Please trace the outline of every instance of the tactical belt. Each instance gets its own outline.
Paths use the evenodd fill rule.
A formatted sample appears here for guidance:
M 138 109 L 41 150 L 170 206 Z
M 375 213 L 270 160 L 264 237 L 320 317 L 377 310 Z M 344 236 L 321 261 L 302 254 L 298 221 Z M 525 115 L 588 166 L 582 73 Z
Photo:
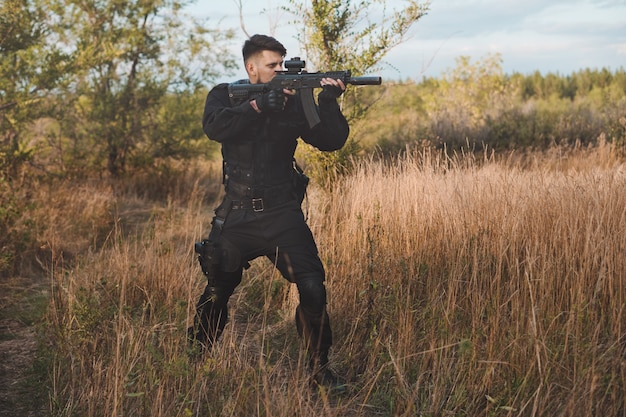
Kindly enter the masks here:
M 238 200 L 232 200 L 231 205 L 231 209 L 236 210 L 252 210 L 256 212 L 261 212 L 267 209 L 273 208 L 282 204 L 295 199 L 292 193 L 285 193 L 284 194 L 275 196 L 272 198 L 250 198 Z
M 281 184 L 267 187 L 256 187 L 252 185 L 243 184 L 233 180 L 229 179 L 226 185 L 226 191 L 227 198 L 231 200 L 230 204 L 227 203 L 231 210 L 252 210 L 256 212 L 261 212 L 285 203 L 296 198 L 293 190 L 293 186 L 291 182 L 285 182 Z

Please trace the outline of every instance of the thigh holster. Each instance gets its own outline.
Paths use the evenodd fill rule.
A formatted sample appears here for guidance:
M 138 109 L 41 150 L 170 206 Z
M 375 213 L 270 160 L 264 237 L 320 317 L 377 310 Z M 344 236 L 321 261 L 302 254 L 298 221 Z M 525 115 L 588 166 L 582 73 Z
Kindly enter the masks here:
M 217 248 L 215 243 L 207 239 L 200 242 L 196 242 L 194 249 L 198 256 L 197 257 L 203 273 L 210 280 L 215 278 L 216 271 L 220 263 L 220 252 Z
M 207 279 L 210 286 L 215 286 L 219 271 L 233 272 L 242 266 L 241 254 L 238 248 L 221 236 L 224 219 L 216 216 L 213 220 L 213 226 L 209 238 L 195 243 L 194 249 L 198 256 L 198 260 L 202 270 Z
M 217 275 L 222 259 L 221 252 L 218 246 L 218 243 L 224 222 L 223 218 L 215 216 L 212 223 L 212 229 L 209 238 L 195 243 L 194 248 L 203 273 L 207 278 L 208 282 L 208 286 L 215 290 Z M 213 291 L 214 292 L 210 297 L 214 302 L 216 296 L 215 291 Z

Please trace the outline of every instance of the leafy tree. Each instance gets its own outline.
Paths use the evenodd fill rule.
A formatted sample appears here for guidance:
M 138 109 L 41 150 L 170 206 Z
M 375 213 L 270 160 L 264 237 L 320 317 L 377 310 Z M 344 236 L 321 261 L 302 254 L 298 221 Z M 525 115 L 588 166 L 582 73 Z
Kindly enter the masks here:
M 299 40 L 305 50 L 308 61 L 319 69 L 344 68 L 351 68 L 357 76 L 376 67 L 388 51 L 403 42 L 411 26 L 425 15 L 429 5 L 428 1 L 409 0 L 401 10 L 389 12 L 385 0 L 361 0 L 356 2 L 349 0 L 290 0 L 286 9 L 297 17 L 299 22 L 305 22 L 304 32 L 299 35 Z
M 210 30 L 192 17 L 182 16 L 180 11 L 187 2 L 175 0 L 136 0 L 126 1 L 50 0 L 51 10 L 55 13 L 59 38 L 72 55 L 74 79 L 60 98 L 65 113 L 58 116 L 75 160 L 84 160 L 97 167 L 105 166 L 111 175 L 119 176 L 129 168 L 150 165 L 154 159 L 163 156 L 166 149 L 168 157 L 184 156 L 188 150 L 188 141 L 194 130 L 192 125 L 186 129 L 169 124 L 177 116 L 163 113 L 170 111 L 190 111 L 188 97 L 192 96 L 220 72 L 230 70 L 235 64 L 221 44 L 233 34 Z M 172 95 L 177 95 L 184 108 L 173 109 L 169 104 Z
M 46 45 L 46 36 L 48 32 L 42 8 L 34 0 L 6 0 L 0 3 L 0 276 L 14 273 L 21 255 L 33 239 L 28 223 L 25 219 L 32 206 L 27 194 L 29 189 L 22 179 L 21 173 L 25 162 L 29 161 L 33 152 L 23 144 L 23 139 L 32 121 L 41 116 L 44 111 L 45 96 L 56 84 L 63 66 L 63 55 L 50 45 Z
M 65 63 L 65 56 L 45 40 L 49 30 L 45 23 L 45 12 L 38 2 L 31 0 L 6 0 L 0 4 L 0 69 L 0 178 L 10 179 L 16 176 L 22 163 L 31 156 L 31 151 L 21 144 L 20 139 L 29 123 L 42 115 L 45 95 L 55 86 L 63 71 Z
M 432 95 L 424 98 L 434 137 L 445 138 L 448 145 L 464 146 L 468 140 L 479 144 L 485 140 L 484 136 L 489 124 L 501 114 L 503 110 L 509 108 L 512 102 L 518 94 L 518 84 L 505 77 L 501 64 L 501 58 L 499 54 L 493 54 L 473 63 L 469 57 L 463 56 L 457 58 L 455 67 L 445 73 L 437 89 L 432 91 Z
M 379 69 L 380 62 L 391 49 L 403 42 L 413 24 L 425 15 L 429 6 L 429 1 L 408 0 L 402 9 L 389 12 L 385 0 L 361 0 L 357 1 L 345 0 L 289 0 L 289 6 L 284 8 L 297 17 L 299 24 L 304 21 L 304 31 L 300 34 L 298 39 L 305 51 L 309 67 L 321 70 L 350 69 L 354 75 L 362 75 L 366 72 Z M 322 173 L 328 173 L 328 168 L 345 166 L 347 158 L 359 151 L 359 145 L 351 139 L 342 150 L 331 154 L 313 153 Z M 360 100 L 357 88 L 351 88 L 344 96 L 344 112 L 350 121 L 364 117 L 368 109 Z

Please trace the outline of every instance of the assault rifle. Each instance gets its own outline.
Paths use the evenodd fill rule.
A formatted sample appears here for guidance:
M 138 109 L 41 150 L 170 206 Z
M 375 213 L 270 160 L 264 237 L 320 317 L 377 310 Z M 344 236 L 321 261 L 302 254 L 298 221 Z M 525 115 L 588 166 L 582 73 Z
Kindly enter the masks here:
M 379 85 L 383 82 L 381 76 L 368 76 L 352 77 L 350 70 L 341 71 L 308 73 L 304 68 L 306 63 L 297 56 L 285 62 L 286 71 L 276 71 L 276 75 L 270 82 L 262 84 L 252 84 L 247 80 L 241 80 L 230 84 L 228 88 L 230 100 L 234 103 L 239 103 L 257 96 L 269 91 L 287 89 L 300 91 L 301 100 L 306 118 L 311 129 L 321 122 L 314 102 L 313 89 L 323 87 L 320 83 L 323 78 L 340 79 L 346 85 Z

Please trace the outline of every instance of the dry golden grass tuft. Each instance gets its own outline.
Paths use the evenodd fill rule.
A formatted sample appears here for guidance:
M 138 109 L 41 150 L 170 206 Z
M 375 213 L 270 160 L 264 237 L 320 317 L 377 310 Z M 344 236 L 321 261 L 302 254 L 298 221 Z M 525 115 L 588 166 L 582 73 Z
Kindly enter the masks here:
M 221 342 L 210 356 L 195 359 L 186 348 L 185 331 L 204 283 L 193 256 L 193 242 L 207 234 L 220 179 L 215 166 L 178 183 L 170 198 L 155 200 L 132 193 L 117 193 L 96 184 L 86 189 L 69 186 L 55 192 L 59 202 L 49 212 L 52 251 L 75 244 L 76 262 L 69 268 L 50 269 L 53 295 L 49 313 L 50 330 L 55 352 L 51 405 L 54 415 L 116 416 L 129 415 L 174 416 L 400 416 L 485 415 L 535 416 L 624 415 L 626 411 L 626 257 L 626 168 L 608 144 L 595 149 L 477 160 L 469 154 L 449 159 L 432 150 L 411 153 L 393 162 L 365 161 L 328 191 L 314 186 L 309 195 L 309 220 L 327 268 L 330 310 L 335 336 L 332 366 L 350 382 L 350 392 L 340 397 L 309 388 L 292 320 L 296 294 L 266 261 L 255 262 L 231 302 L 232 317 Z

